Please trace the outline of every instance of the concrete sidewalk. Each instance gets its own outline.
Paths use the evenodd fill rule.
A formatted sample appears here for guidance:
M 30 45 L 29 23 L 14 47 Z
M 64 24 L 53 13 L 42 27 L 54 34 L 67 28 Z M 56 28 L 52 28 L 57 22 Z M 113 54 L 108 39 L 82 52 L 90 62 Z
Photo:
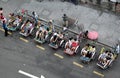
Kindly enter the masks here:
M 92 8 L 84 7 L 79 5 L 75 6 L 74 4 L 66 2 L 55 1 L 51 2 L 47 1 L 44 1 L 40 3 L 41 2 L 37 2 L 33 0 L 29 4 L 25 4 L 20 8 L 22 8 L 32 11 L 36 11 L 40 16 L 40 17 L 45 19 L 48 20 L 52 19 L 55 20 L 55 23 L 60 24 L 60 23 L 62 20 L 62 16 L 65 12 L 69 17 L 76 19 L 78 19 L 78 24 L 83 24 L 86 31 L 87 30 L 91 31 L 93 30 L 97 31 L 99 33 L 99 37 L 98 41 L 100 42 L 108 45 L 111 46 L 117 42 L 118 38 L 120 38 L 120 20 L 118 16 L 113 15 L 109 13 L 102 12 L 98 10 L 90 9 Z M 77 32 L 79 32 L 78 28 L 76 27 L 74 27 L 70 28 Z
M 113 15 L 110 13 L 106 13 L 99 10 L 95 10 L 88 7 L 77 5 L 77 6 L 71 3 L 65 2 L 60 2 L 59 0 L 53 1 L 51 1 L 45 0 L 41 2 L 37 2 L 36 0 L 21 0 L 19 1 L 11 0 L 6 3 L 0 2 L 0 6 L 3 6 L 6 13 L 5 14 L 6 16 L 9 12 L 13 12 L 16 9 L 23 8 L 32 11 L 36 11 L 38 15 L 39 13 L 40 18 L 42 18 L 48 20 L 52 19 L 55 20 L 55 23 L 60 25 L 62 21 L 62 16 L 65 12 L 69 18 L 70 17 L 74 19 L 78 19 L 78 23 L 79 25 L 82 24 L 84 25 L 84 29 L 87 30 L 91 31 L 94 30 L 98 32 L 99 33 L 99 37 L 98 41 L 102 43 L 106 44 L 110 46 L 114 46 L 112 45 L 117 42 L 118 38 L 120 38 L 120 20 L 118 16 Z M 79 32 L 78 27 L 72 27 L 69 29 L 71 29 L 76 32 Z

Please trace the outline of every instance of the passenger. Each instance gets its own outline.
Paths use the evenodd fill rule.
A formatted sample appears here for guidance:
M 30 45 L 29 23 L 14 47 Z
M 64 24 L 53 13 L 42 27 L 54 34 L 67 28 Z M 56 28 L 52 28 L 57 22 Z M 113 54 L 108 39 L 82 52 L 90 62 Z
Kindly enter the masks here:
M 58 34 L 59 39 L 63 39 L 63 34 L 64 33 L 60 32 Z
M 69 39 L 69 40 L 66 46 L 67 48 L 67 45 L 70 49 L 73 41 L 74 41 L 73 37 L 72 37 L 70 38 Z
M 14 13 L 10 13 L 9 16 L 8 24 L 9 23 L 10 24 L 14 22 L 15 21 L 15 17 Z
M 88 51 L 86 55 L 86 57 L 91 58 L 92 56 L 92 52 Z
M 86 45 L 81 51 L 81 55 L 84 57 L 86 57 L 88 51 L 89 51 L 90 46 L 91 45 L 87 44 Z
M 92 58 L 94 53 L 95 55 L 96 50 L 95 46 L 91 46 L 89 51 L 92 55 L 91 56 Z
M 100 62 L 104 62 L 105 61 L 107 56 L 108 56 L 108 51 L 103 52 L 105 53 L 100 54 L 99 58 L 98 59 Z
M 43 40 L 44 38 L 43 39 L 44 33 L 41 31 L 43 30 L 40 30 L 39 35 L 39 40 Z
M 95 46 L 91 46 L 89 51 L 91 52 L 95 52 L 96 50 Z
M 43 40 L 45 40 L 46 36 L 48 33 L 48 31 L 44 29 L 43 32 L 43 38 L 42 36 Z
M 56 43 L 58 38 L 58 34 L 56 32 L 55 34 L 54 32 L 53 37 L 51 41 L 53 44 L 58 44 Z
M 74 40 L 71 45 L 71 50 L 74 51 L 75 51 L 76 47 L 78 46 L 78 42 L 77 39 L 74 39 Z
M 14 22 L 13 21 L 13 26 L 19 26 L 19 25 L 22 20 L 20 17 L 21 16 L 16 16 L 16 18 Z
M 114 57 L 113 58 L 113 53 L 109 52 L 107 57 L 106 58 L 106 65 L 110 65 L 110 61 L 112 61 Z
M 60 32 L 58 34 L 58 41 L 57 39 L 58 43 L 59 44 L 62 39 L 63 41 L 63 34 L 64 33 Z
M 26 33 L 27 34 L 29 30 L 32 26 L 32 22 L 30 22 L 29 20 L 24 24 L 23 25 L 21 29 L 21 32 L 24 33 Z
M 28 22 L 26 25 L 25 29 L 25 33 L 29 33 L 31 26 L 32 28 L 32 23 L 33 22 L 29 21 Z

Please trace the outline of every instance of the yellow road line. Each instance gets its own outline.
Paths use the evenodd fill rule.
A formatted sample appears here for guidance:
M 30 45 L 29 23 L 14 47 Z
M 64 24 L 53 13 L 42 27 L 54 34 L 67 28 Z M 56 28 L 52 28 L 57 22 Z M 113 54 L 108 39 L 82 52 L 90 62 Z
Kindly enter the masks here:
M 83 68 L 84 66 L 76 62 L 73 62 L 73 64 L 79 67 Z
M 93 73 L 102 77 L 104 77 L 104 75 L 96 71 L 93 71 Z
M 20 36 L 20 40 L 24 41 L 24 42 L 28 43 L 29 41 L 21 37 Z
M 10 35 L 13 33 L 9 32 L 7 33 Z
M 62 59 L 64 58 L 62 55 L 55 53 L 54 54 L 54 55 Z
M 0 29 L 1 31 L 5 32 L 5 30 L 1 28 Z M 13 33 L 9 32 L 7 33 L 10 35 Z
M 37 45 L 36 46 L 36 47 L 41 49 L 44 50 L 45 50 L 45 48 L 41 46 Z
M 0 30 L 4 32 L 4 29 L 0 28 Z

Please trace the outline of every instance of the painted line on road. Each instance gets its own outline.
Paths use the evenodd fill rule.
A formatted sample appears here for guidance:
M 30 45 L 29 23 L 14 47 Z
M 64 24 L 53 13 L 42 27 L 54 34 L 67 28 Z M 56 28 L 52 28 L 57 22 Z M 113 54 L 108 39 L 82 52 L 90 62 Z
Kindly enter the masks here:
M 62 59 L 65 58 L 61 55 L 56 53 L 54 53 L 54 56 L 56 56 Z
M 73 64 L 79 67 L 83 68 L 84 66 L 76 62 L 73 62 Z
M 104 77 L 104 75 L 96 71 L 93 71 L 93 73 L 102 77 Z
M 0 28 L 1 31 L 5 32 L 4 29 Z
M 37 45 L 36 46 L 36 47 L 42 50 L 45 50 L 45 48 L 41 46 Z
M 18 73 L 22 74 L 31 78 L 40 78 L 38 77 L 28 73 L 21 70 L 19 70 Z M 44 77 L 43 76 L 43 78 L 44 78 Z
M 41 78 L 45 78 L 42 74 L 41 77 Z
M 21 40 L 27 43 L 30 42 L 28 40 L 21 37 L 20 36 L 20 40 Z
M 2 28 L 0 28 L 1 31 L 5 32 L 6 31 Z M 9 32 L 7 33 L 10 35 L 13 33 Z
M 7 33 L 10 35 L 12 35 L 12 33 L 10 32 Z

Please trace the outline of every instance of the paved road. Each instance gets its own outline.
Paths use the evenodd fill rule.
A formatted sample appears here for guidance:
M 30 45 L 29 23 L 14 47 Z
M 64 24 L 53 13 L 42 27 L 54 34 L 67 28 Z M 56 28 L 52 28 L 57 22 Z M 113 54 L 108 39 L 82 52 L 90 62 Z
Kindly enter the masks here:
M 49 47 L 47 43 L 42 45 L 38 44 L 34 42 L 33 38 L 27 37 L 29 38 L 25 38 L 20 35 L 19 32 L 13 32 L 13 34 L 8 36 L 9 37 L 5 38 L 2 31 L 0 31 L 0 40 L 1 38 L 0 45 L 0 68 L 1 68 L 0 72 L 1 78 L 29 78 L 17 72 L 20 70 L 21 70 L 39 77 L 44 74 L 45 78 L 67 78 L 71 77 L 78 78 L 101 78 L 101 76 L 104 76 L 104 78 L 118 78 L 120 77 L 119 72 L 120 71 L 119 64 L 120 66 L 119 58 L 115 61 L 112 67 L 106 70 L 102 70 L 96 66 L 96 64 L 97 60 L 93 61 L 89 64 L 84 64 L 80 61 L 79 56 L 80 58 L 80 53 L 79 53 L 75 56 L 69 56 L 63 53 L 63 49 L 61 49 L 55 50 L 50 47 Z M 97 75 L 92 72 L 94 71 L 98 72 L 102 75 Z M 100 45 L 96 45 L 98 52 L 100 47 Z M 28 42 L 25 41 L 20 39 L 21 38 L 28 40 Z M 36 45 L 38 45 L 43 48 L 40 48 L 36 47 Z M 83 44 L 82 42 L 81 45 Z M 58 55 L 60 56 L 55 56 Z M 77 66 L 76 64 L 77 62 Z
M 91 62 L 90 64 L 83 64 L 79 59 L 80 56 L 79 53 L 75 56 L 69 57 L 71 56 L 68 56 L 63 53 L 63 49 L 55 50 L 52 49 L 46 44 L 41 45 L 34 42 L 33 37 L 31 37 L 25 38 L 20 35 L 19 36 L 19 32 L 13 32 L 13 34 L 8 36 L 9 37 L 5 38 L 2 31 L 0 31 L 0 69 L 0 77 L 3 78 L 30 78 L 19 73 L 17 72 L 20 70 L 21 70 L 34 75 L 38 77 L 42 76 L 41 75 L 45 76 L 45 78 L 71 78 L 69 77 L 78 78 L 101 78 L 101 76 L 104 76 L 104 78 L 120 78 L 119 72 L 120 70 L 119 65 L 120 67 L 120 63 L 119 61 L 120 57 L 115 61 L 112 67 L 106 70 L 102 70 L 97 67 L 96 64 L 96 60 Z M 6 4 L 10 3 L 8 6 L 14 2 L 19 4 L 19 2 L 14 0 L 10 0 L 13 2 L 3 3 Z M 97 44 L 96 46 L 97 48 L 98 53 L 101 47 L 101 46 Z M 28 40 L 30 42 L 25 42 L 19 38 L 23 38 Z M 93 71 L 100 72 L 97 75 L 93 73 Z M 35 46 L 38 45 L 42 47 L 43 48 L 39 48 Z M 43 12 L 47 15 L 48 11 Z M 21 0 L 21 4 L 26 2 L 22 1 Z M 84 43 L 86 42 L 82 43 L 81 44 L 82 47 Z M 8 10 L 8 11 L 6 14 L 11 11 Z M 17 7 L 13 9 L 20 8 L 18 7 Z M 47 16 L 42 16 L 43 18 Z M 22 6 L 22 7 L 26 5 L 26 4 Z M 6 5 L 1 4 L 4 6 Z M 65 6 L 67 4 L 66 2 Z M 33 5 L 35 5 L 34 3 Z M 13 6 L 12 4 L 11 6 Z M 16 6 L 15 4 L 14 6 Z M 20 4 L 19 6 L 21 6 Z M 53 16 L 52 14 L 51 16 Z M 56 18 L 58 18 L 57 16 Z M 58 55 L 60 56 L 57 56 Z

